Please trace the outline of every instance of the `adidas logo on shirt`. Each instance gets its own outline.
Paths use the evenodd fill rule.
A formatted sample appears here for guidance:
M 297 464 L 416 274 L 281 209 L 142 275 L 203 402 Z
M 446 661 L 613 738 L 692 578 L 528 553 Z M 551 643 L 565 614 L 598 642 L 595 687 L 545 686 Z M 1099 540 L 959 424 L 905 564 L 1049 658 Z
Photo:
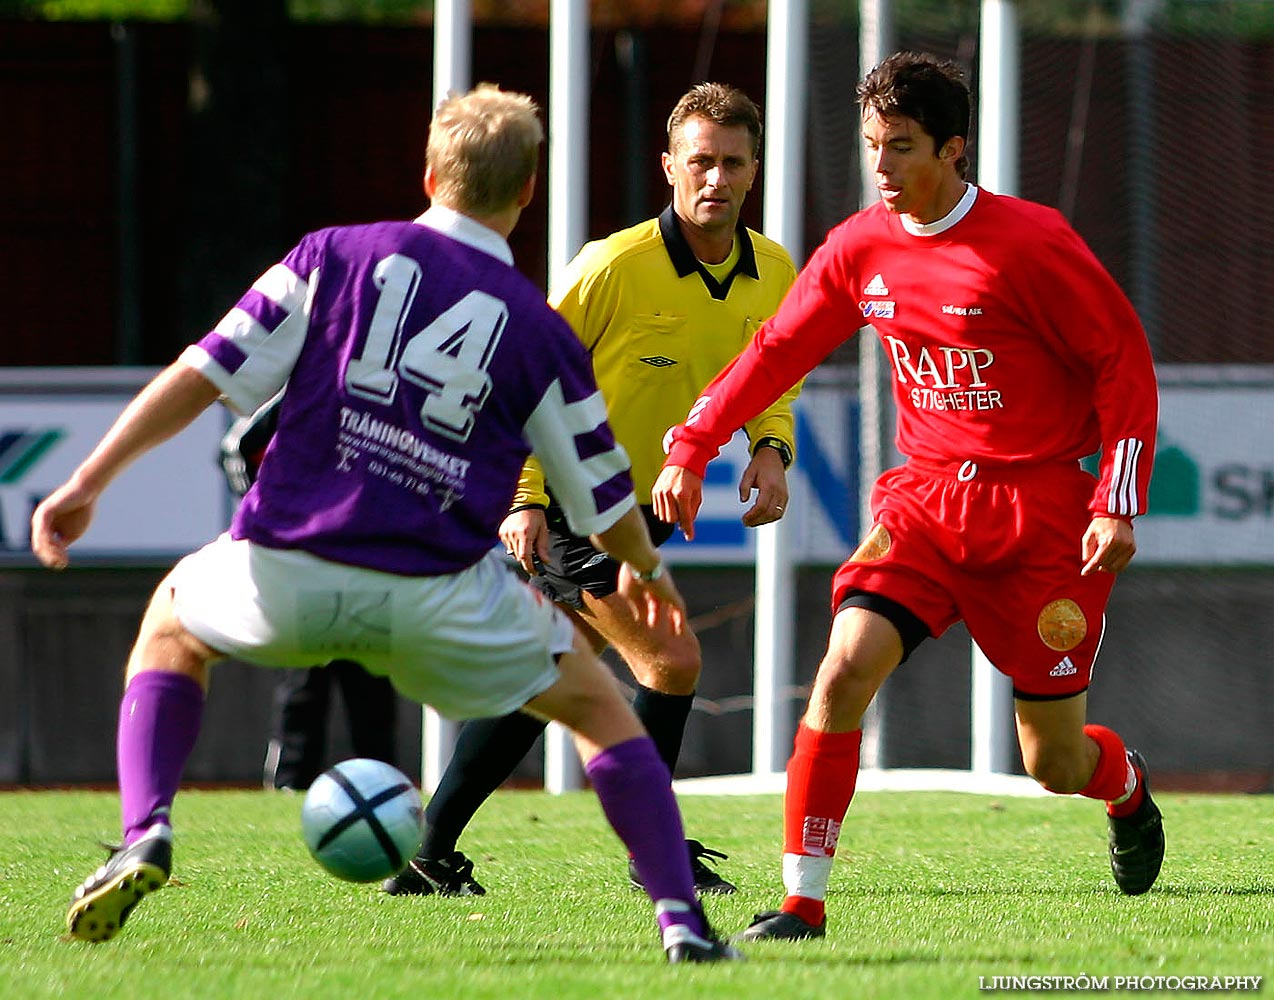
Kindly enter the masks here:
M 864 294 L 876 296 L 884 296 L 889 294 L 889 290 L 883 280 L 882 275 L 878 273 L 871 280 L 863 290 Z

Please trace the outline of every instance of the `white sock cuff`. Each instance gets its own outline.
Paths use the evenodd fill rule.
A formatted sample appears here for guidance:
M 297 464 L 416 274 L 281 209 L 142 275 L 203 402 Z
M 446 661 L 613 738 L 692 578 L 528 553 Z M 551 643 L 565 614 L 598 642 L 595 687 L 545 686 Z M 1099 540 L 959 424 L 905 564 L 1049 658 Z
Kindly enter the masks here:
M 693 908 L 689 902 L 673 898 L 663 898 L 655 901 L 655 911 L 657 917 L 669 913 L 673 913 L 677 914 L 690 912 Z
M 782 862 L 783 880 L 786 894 L 821 900 L 825 898 L 826 891 L 834 861 L 834 857 L 818 857 L 798 854 L 784 853 Z
M 1129 800 L 1137 786 L 1137 773 L 1130 759 L 1127 764 L 1127 771 L 1124 794 L 1119 798 L 1112 800 L 1112 804 L 1119 805 Z

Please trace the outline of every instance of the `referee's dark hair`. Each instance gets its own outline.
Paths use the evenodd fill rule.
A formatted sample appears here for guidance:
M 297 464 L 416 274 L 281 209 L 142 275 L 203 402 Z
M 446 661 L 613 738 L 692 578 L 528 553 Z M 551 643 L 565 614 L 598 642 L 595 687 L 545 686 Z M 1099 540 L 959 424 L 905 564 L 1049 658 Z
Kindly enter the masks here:
M 746 128 L 751 138 L 754 158 L 759 156 L 762 128 L 759 108 L 744 92 L 730 85 L 712 82 L 703 82 L 695 85 L 680 98 L 670 114 L 667 124 L 668 150 L 672 152 L 686 121 L 693 117 L 702 117 L 722 126 L 732 127 L 741 126 Z

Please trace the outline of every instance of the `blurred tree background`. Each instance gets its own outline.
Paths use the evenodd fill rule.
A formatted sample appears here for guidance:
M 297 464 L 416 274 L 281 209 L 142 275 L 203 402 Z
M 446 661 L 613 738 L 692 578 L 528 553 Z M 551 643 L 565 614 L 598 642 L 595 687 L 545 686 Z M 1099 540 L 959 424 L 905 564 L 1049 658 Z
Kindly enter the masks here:
M 1274 2 L 1270 0 L 1094 0 L 1086 5 L 1045 0 L 1018 0 L 1016 7 L 1023 30 L 1062 34 L 1118 33 L 1126 18 L 1152 15 L 1161 28 L 1185 31 L 1223 30 L 1247 38 L 1274 37 Z M 767 0 L 590 0 L 590 20 L 597 26 L 714 23 L 730 29 L 764 27 L 768 8 Z M 0 16 L 55 20 L 180 21 L 196 17 L 199 0 L 0 0 Z M 295 22 L 326 21 L 418 25 L 432 24 L 434 0 L 288 0 L 280 5 Z M 963 26 L 978 16 L 982 0 L 893 0 L 894 14 L 899 23 L 925 23 L 937 31 Z M 547 25 L 551 0 L 470 0 L 475 24 Z M 811 20 L 856 20 L 858 4 L 852 0 L 809 0 Z

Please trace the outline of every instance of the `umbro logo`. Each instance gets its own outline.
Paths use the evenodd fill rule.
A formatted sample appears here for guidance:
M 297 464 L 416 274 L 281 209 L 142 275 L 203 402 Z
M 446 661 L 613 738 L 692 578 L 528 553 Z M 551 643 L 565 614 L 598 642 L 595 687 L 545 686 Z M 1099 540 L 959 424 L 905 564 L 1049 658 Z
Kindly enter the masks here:
M 878 273 L 874 276 L 863 290 L 863 294 L 877 296 L 884 296 L 889 294 L 889 290 L 883 280 L 882 275 Z
M 638 359 L 643 363 L 658 368 L 674 365 L 678 363 L 676 360 L 668 358 L 664 356 L 650 356 Z
M 1074 675 L 1078 673 L 1078 669 L 1069 657 L 1065 657 L 1051 670 L 1049 676 L 1054 677 L 1062 677 Z

